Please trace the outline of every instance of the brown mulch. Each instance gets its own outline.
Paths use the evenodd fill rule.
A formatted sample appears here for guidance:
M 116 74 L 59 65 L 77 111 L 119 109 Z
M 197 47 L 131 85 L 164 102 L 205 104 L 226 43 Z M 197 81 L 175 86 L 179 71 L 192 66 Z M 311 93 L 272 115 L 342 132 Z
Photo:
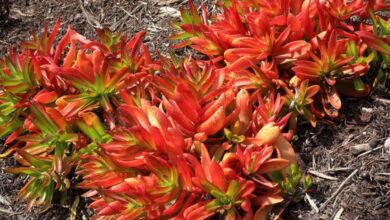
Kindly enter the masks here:
M 390 148 L 384 148 L 384 141 L 390 137 L 390 92 L 380 88 L 367 99 L 344 99 L 340 120 L 335 122 L 322 122 L 315 129 L 306 124 L 302 124 L 298 133 L 299 139 L 294 144 L 302 160 L 303 170 L 313 170 L 338 179 L 336 180 L 328 180 L 314 176 L 314 188 L 308 193 L 319 209 L 329 198 L 333 197 L 321 211 L 317 214 L 306 200 L 287 208 L 285 219 L 336 219 L 337 212 L 341 213 L 340 219 L 352 220 L 381 219 L 390 219 Z M 353 154 L 352 148 L 359 144 L 369 144 L 373 151 L 364 151 L 358 154 Z M 349 175 L 353 174 L 356 169 L 357 171 L 344 186 L 340 187 L 342 183 Z M 333 194 L 340 188 L 338 195 Z
M 108 27 L 113 30 L 125 33 L 131 36 L 142 30 L 148 31 L 145 39 L 151 52 L 157 50 L 164 54 L 172 43 L 166 38 L 171 35 L 172 31 L 170 27 L 170 22 L 179 18 L 180 14 L 177 9 L 182 5 L 186 4 L 186 0 L 81 0 L 9 0 L 11 3 L 9 17 L 6 22 L 1 21 L 0 26 L 0 54 L 5 54 L 8 47 L 13 47 L 20 41 L 28 39 L 30 30 L 37 32 L 42 30 L 45 20 L 52 27 L 56 19 L 60 19 L 63 24 L 60 34 L 64 34 L 69 23 L 78 32 L 90 38 L 95 38 L 95 29 L 99 27 Z M 204 3 L 213 2 L 212 0 L 207 1 L 203 0 Z M 194 3 L 202 2 L 199 0 Z
M 304 170 L 313 170 L 338 179 L 328 180 L 314 176 L 314 187 L 308 194 L 316 205 L 320 208 L 332 196 L 346 178 L 357 169 L 357 173 L 341 188 L 339 193 L 318 213 L 314 212 L 306 200 L 302 199 L 299 203 L 289 203 L 283 215 L 282 219 L 334 219 L 338 213 L 342 213 L 340 219 L 390 219 L 390 149 L 383 148 L 385 139 L 390 137 L 390 92 L 379 89 L 368 99 L 348 99 L 343 102 L 344 106 L 339 121 L 321 121 L 316 128 L 311 128 L 309 124 L 302 122 L 294 145 L 301 157 L 301 164 Z M 126 33 L 130 36 L 141 30 L 146 30 L 147 34 L 145 39 L 151 51 L 157 50 L 164 54 L 173 42 L 166 39 L 172 32 L 168 25 L 170 21 L 178 19 L 177 8 L 185 3 L 185 0 L 55 0 L 11 0 L 12 4 L 7 21 L 0 21 L 0 56 L 6 54 L 7 48 L 16 46 L 18 42 L 28 39 L 30 30 L 38 32 L 42 29 L 45 20 L 51 28 L 57 18 L 61 20 L 63 24 L 60 34 L 64 34 L 67 25 L 71 24 L 76 31 L 88 37 L 95 38 L 95 27 L 104 26 Z M 68 219 L 70 207 L 78 191 L 72 191 L 67 195 L 57 195 L 52 208 L 44 213 L 33 212 L 28 214 L 24 212 L 25 204 L 17 201 L 17 193 L 27 180 L 25 176 L 14 175 L 5 173 L 0 170 L 0 219 Z M 350 150 L 352 146 L 369 142 L 375 150 L 362 156 L 354 155 Z M 91 216 L 92 212 L 86 208 L 87 201 L 82 198 L 78 210 L 77 219 L 87 219 Z M 0 161 L 0 168 L 17 166 L 16 162 L 11 157 Z M 214 0 L 200 0 L 195 2 L 205 2 L 211 11 Z

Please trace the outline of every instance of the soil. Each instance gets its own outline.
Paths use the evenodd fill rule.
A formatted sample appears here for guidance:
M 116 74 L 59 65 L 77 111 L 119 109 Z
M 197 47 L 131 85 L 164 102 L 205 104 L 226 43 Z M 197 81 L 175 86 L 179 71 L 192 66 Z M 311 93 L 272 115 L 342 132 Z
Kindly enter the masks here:
M 384 147 L 385 139 L 390 139 L 390 93 L 382 88 L 377 88 L 370 97 L 363 99 L 344 99 L 340 119 L 332 122 L 323 121 L 313 129 L 308 123 L 299 125 L 298 138 L 294 145 L 300 156 L 302 168 L 307 171 L 316 171 L 338 179 L 334 180 L 323 179 L 314 175 L 314 187 L 308 194 L 319 209 L 326 200 L 330 200 L 319 213 L 315 213 L 307 200 L 294 204 L 287 208 L 284 219 L 357 219 L 390 219 L 390 146 Z M 368 144 L 373 151 L 364 151 L 358 154 L 352 150 L 357 144 Z M 342 187 L 342 183 L 352 174 L 351 178 Z M 341 213 L 341 218 L 336 218 L 337 212 Z M 339 193 L 335 194 L 338 189 Z
M 307 193 L 316 206 L 321 208 L 320 213 L 316 213 L 306 198 L 297 203 L 292 202 L 282 209 L 281 219 L 390 219 L 390 149 L 384 147 L 385 140 L 390 137 L 390 93 L 379 87 L 368 99 L 344 99 L 340 118 L 336 121 L 321 120 L 315 129 L 308 124 L 302 121 L 294 145 L 301 158 L 301 166 L 304 171 L 318 172 L 329 176 L 336 180 L 324 179 L 313 175 L 314 183 L 312 190 Z M 146 30 L 147 34 L 145 39 L 151 51 L 157 50 L 164 54 L 173 42 L 166 38 L 173 33 L 168 24 L 173 20 L 178 19 L 178 8 L 186 2 L 185 0 L 80 0 L 10 0 L 12 4 L 7 21 L 1 15 L 0 28 L 0 56 L 5 55 L 7 48 L 16 46 L 18 42 L 28 39 L 30 30 L 41 31 L 46 20 L 51 28 L 57 18 L 61 20 L 63 24 L 60 35 L 64 34 L 67 24 L 72 25 L 76 31 L 90 38 L 95 38 L 95 27 L 104 26 L 126 33 L 131 36 L 141 30 Z M 74 196 L 80 193 L 76 190 L 71 191 L 65 199 L 62 194 L 56 196 L 53 207 L 44 213 L 33 212 L 25 213 L 25 203 L 17 201 L 17 193 L 27 180 L 25 176 L 8 174 L 0 170 L 0 220 L 5 219 L 68 219 Z M 77 219 L 87 219 L 92 215 L 92 211 L 86 208 L 88 201 L 81 199 L 78 210 Z M 354 155 L 351 150 L 356 144 L 369 144 L 373 150 Z M 12 157 L 0 160 L 0 168 L 18 166 Z M 215 10 L 213 6 L 214 0 L 203 1 L 208 7 L 209 11 Z M 185 51 L 175 51 L 180 54 Z

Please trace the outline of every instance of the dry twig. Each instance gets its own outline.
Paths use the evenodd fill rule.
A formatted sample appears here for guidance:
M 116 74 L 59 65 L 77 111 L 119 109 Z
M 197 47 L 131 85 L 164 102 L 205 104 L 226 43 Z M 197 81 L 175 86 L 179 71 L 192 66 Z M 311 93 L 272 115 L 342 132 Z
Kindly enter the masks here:
M 376 175 L 390 176 L 390 173 L 376 173 Z
M 1 195 L 0 196 L 0 203 L 7 206 L 11 205 L 9 201 L 4 197 Z
M 344 209 L 342 206 L 337 212 L 334 217 L 333 220 L 340 220 L 341 218 L 342 212 L 343 214 Z
M 375 100 L 382 103 L 382 104 L 386 104 L 386 105 L 390 104 L 390 100 L 382 98 L 375 98 Z
M 0 213 L 4 213 L 10 215 L 14 215 L 21 214 L 19 211 L 19 213 L 11 211 L 6 209 L 0 208 Z
M 348 171 L 354 169 L 350 167 L 335 167 L 337 168 L 332 168 L 327 170 L 319 171 L 323 173 L 333 172 Z
M 308 173 L 309 173 L 316 176 L 324 179 L 330 180 L 334 181 L 339 179 L 338 178 L 327 175 L 314 170 L 309 170 Z
M 315 203 L 307 193 L 305 193 L 305 197 L 309 204 L 316 213 L 319 213 L 319 211 L 318 207 Z
M 378 146 L 380 147 L 377 147 L 371 150 L 365 152 L 358 155 L 356 159 L 357 159 L 371 153 L 380 149 L 384 147 L 382 146 Z
M 327 205 L 337 196 L 349 180 L 353 178 L 352 177 L 358 172 L 358 169 L 355 169 L 340 185 L 337 190 L 333 193 L 331 197 L 326 200 L 320 207 L 319 209 L 320 211 L 324 210 Z
M 0 43 L 2 43 L 8 45 L 9 45 L 9 43 L 5 41 L 1 40 L 0 39 Z
M 124 12 L 129 16 L 137 20 L 140 20 L 134 15 L 135 11 L 139 10 L 141 6 L 142 8 L 143 4 L 139 4 L 131 11 L 130 12 L 125 9 L 122 7 L 116 7 L 122 10 Z
M 93 27 L 95 28 L 102 29 L 103 27 L 100 23 L 99 21 L 98 21 L 88 12 L 87 11 L 84 7 L 82 0 L 79 0 L 79 5 L 83 13 L 83 14 L 86 19 L 88 24 L 89 24 Z

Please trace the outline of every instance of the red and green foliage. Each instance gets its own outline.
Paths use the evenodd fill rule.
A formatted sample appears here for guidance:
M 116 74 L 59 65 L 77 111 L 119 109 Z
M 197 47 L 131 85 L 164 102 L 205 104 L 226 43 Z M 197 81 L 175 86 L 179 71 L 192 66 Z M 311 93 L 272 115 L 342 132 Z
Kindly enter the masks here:
M 93 199 L 90 207 L 96 211 L 96 219 L 206 219 L 212 217 L 231 219 L 265 219 L 272 205 L 283 201 L 283 195 L 293 195 L 301 181 L 305 191 L 312 183 L 311 177 L 304 177 L 297 167 L 297 158 L 290 142 L 296 131 L 300 114 L 314 126 L 319 117 L 337 117 L 343 95 L 362 97 L 368 95 L 377 82 L 386 76 L 390 62 L 390 20 L 376 13 L 390 7 L 381 1 L 311 0 L 227 0 L 218 2 L 219 14 L 209 16 L 203 6 L 200 16 L 196 6 L 189 0 L 189 10 L 181 8 L 182 20 L 174 24 L 180 32 L 171 38 L 183 40 L 174 47 L 189 46 L 209 58 L 198 61 L 191 56 L 178 58 L 172 53 L 169 58 L 158 54 L 153 58 L 143 42 L 144 31 L 130 39 L 125 35 L 117 34 L 106 29 L 97 31 L 100 40 L 89 40 L 69 27 L 65 35 L 55 44 L 60 25 L 58 21 L 50 34 L 47 25 L 41 36 L 33 35 L 30 41 L 22 43 L 20 50 L 10 50 L 9 54 L 0 60 L 0 137 L 6 137 L 4 150 L 0 157 L 13 155 L 21 166 L 6 171 L 30 175 L 30 180 L 20 192 L 20 198 L 28 202 L 28 210 L 33 206 L 49 208 L 55 192 L 77 187 L 87 190 L 84 195 Z M 371 19 L 371 25 L 363 19 Z
M 388 25 L 384 17 L 375 14 L 381 10 L 389 10 L 389 5 L 379 1 L 350 1 L 339 0 L 325 1 L 315 0 L 287 1 L 283 0 L 270 2 L 265 0 L 245 1 L 229 0 L 220 2 L 222 13 L 209 17 L 204 8 L 200 17 L 195 6 L 189 1 L 190 10 L 181 9 L 182 21 L 174 24 L 181 31 L 171 38 L 185 40 L 175 47 L 187 45 L 206 55 L 223 67 L 223 71 L 237 79 L 236 84 L 242 86 L 244 85 L 261 93 L 276 89 L 277 91 L 298 88 L 301 82 L 309 79 L 309 85 L 319 85 L 320 89 L 314 98 L 310 110 L 317 118 L 326 116 L 337 117 L 341 104 L 339 93 L 355 96 L 365 96 L 370 93 L 372 85 L 363 79 L 375 57 L 371 52 L 369 47 L 381 53 L 384 60 L 388 60 L 386 51 L 389 47 L 388 36 Z M 362 20 L 371 17 L 373 25 L 368 24 Z M 289 79 L 293 79 L 293 84 L 289 85 Z M 381 29 L 378 34 L 377 28 Z

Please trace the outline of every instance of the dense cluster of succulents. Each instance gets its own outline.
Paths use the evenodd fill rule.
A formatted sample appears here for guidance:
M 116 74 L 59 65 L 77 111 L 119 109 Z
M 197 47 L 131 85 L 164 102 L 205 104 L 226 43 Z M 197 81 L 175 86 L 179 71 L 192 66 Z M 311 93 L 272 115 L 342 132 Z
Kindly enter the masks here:
M 193 2 L 188 3 L 189 9 L 181 9 L 182 20 L 174 25 L 180 32 L 171 38 L 183 40 L 174 47 L 189 46 L 209 58 L 200 60 L 191 57 L 177 58 L 173 52 L 169 58 L 159 54 L 153 59 L 143 41 L 144 31 L 131 38 L 105 29 L 96 31 L 100 40 L 89 40 L 69 27 L 65 35 L 55 44 L 60 22 L 56 23 L 50 34 L 46 25 L 42 36 L 33 35 L 30 41 L 22 43 L 20 51 L 10 50 L 8 55 L 0 60 L 0 137 L 7 137 L 5 144 L 7 148 L 0 156 L 13 155 L 22 166 L 6 171 L 29 175 L 30 179 L 20 192 L 20 198 L 28 201 L 28 208 L 39 205 L 44 209 L 49 208 L 55 191 L 65 191 L 71 187 L 86 189 L 84 196 L 93 198 L 91 208 L 95 209 L 97 219 L 205 219 L 215 215 L 230 219 L 264 219 L 272 205 L 283 201 L 283 193 L 293 193 L 301 180 L 305 189 L 311 185 L 311 179 L 303 176 L 296 166 L 297 158 L 290 142 L 296 131 L 298 117 L 302 114 L 314 127 L 318 118 L 337 117 L 341 105 L 340 94 L 352 96 L 367 96 L 377 82 L 386 77 L 390 59 L 390 20 L 377 15 L 378 11 L 389 10 L 390 6 L 381 1 L 311 0 L 225 0 L 218 3 L 220 13 L 209 18 L 204 7 L 200 16 Z

